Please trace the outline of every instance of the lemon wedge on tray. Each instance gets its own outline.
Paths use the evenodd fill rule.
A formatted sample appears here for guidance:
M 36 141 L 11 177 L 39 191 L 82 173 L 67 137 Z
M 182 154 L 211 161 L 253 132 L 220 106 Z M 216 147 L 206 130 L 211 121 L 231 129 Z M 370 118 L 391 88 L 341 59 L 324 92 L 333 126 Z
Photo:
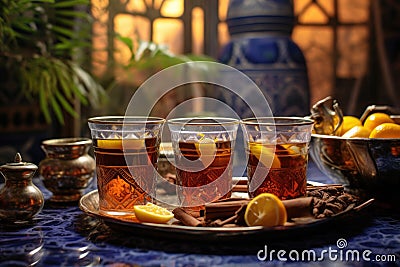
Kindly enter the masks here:
M 135 205 L 134 208 L 135 215 L 138 220 L 142 222 L 157 223 L 166 223 L 174 217 L 173 213 L 166 209 L 152 203 L 148 203 L 145 205 Z
M 269 193 L 262 193 L 251 200 L 248 204 L 246 208 L 245 215 L 245 221 L 248 226 L 256 226 L 271 227 L 283 225 L 287 222 L 287 214 L 286 209 L 284 205 L 280 199 L 276 195 Z

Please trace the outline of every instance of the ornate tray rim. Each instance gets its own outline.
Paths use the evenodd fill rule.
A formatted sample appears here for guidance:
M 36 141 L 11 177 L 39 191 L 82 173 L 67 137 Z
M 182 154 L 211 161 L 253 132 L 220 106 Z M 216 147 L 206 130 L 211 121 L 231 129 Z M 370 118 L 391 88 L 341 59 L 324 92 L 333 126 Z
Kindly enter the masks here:
M 305 233 L 305 230 L 310 229 L 312 230 L 318 226 L 327 225 L 332 222 L 340 221 L 355 214 L 370 205 L 375 199 L 371 199 L 366 201 L 354 208 L 339 213 L 334 216 L 322 219 L 314 219 L 309 222 L 292 225 L 288 225 L 269 228 L 259 226 L 247 227 L 234 227 L 230 228 L 218 227 L 197 227 L 169 224 L 143 223 L 130 221 L 104 215 L 99 213 L 98 208 L 93 206 L 94 200 L 98 200 L 98 191 L 94 190 L 82 196 L 79 202 L 79 208 L 88 215 L 101 219 L 112 228 L 125 231 L 134 232 L 137 234 L 149 236 L 171 238 L 175 240 L 184 240 L 186 241 L 191 239 L 199 241 L 216 241 L 243 240 L 243 238 L 252 238 L 269 237 L 290 235 L 294 233 Z

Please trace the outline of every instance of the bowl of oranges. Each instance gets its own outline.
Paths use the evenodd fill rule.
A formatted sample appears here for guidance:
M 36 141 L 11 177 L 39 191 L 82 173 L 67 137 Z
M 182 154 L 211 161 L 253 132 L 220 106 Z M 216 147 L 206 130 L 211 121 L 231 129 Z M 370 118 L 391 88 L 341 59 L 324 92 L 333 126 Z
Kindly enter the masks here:
M 341 121 L 336 128 L 329 133 L 313 133 L 310 148 L 310 155 L 312 159 L 321 171 L 330 177 L 334 182 L 343 184 L 348 191 L 366 197 L 374 197 L 386 201 L 392 202 L 400 199 L 398 192 L 400 186 L 400 117 L 387 111 L 395 109 L 373 106 L 369 106 L 361 117 L 345 115 L 339 116 Z M 337 116 L 330 119 L 333 122 L 338 122 Z

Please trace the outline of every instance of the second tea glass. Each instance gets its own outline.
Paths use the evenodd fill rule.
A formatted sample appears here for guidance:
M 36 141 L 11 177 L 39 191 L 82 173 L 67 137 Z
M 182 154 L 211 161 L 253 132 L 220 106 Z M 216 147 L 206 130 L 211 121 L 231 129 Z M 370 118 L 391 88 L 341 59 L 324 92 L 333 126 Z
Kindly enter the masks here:
M 232 182 L 232 174 L 233 154 L 238 126 L 239 126 L 239 120 L 231 118 L 178 118 L 168 120 L 168 125 L 171 132 L 171 136 L 175 157 L 178 199 L 180 206 L 185 207 L 191 210 L 200 210 L 207 203 L 217 200 L 227 198 L 231 196 Z
M 306 185 L 307 181 L 306 176 L 309 145 L 313 123 L 313 120 L 295 117 L 264 117 L 260 118 L 250 118 L 242 120 L 242 124 L 246 142 L 246 153 L 248 157 L 247 172 L 249 180 L 248 187 L 249 196 L 253 197 L 266 192 L 274 194 L 283 200 L 304 196 L 306 193 Z

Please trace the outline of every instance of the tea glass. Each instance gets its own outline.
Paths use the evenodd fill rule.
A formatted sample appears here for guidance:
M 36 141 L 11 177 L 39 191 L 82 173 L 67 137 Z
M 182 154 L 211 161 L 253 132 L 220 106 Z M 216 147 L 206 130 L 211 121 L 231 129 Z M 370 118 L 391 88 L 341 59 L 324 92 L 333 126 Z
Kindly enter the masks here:
M 232 186 L 232 172 L 233 154 L 239 121 L 238 119 L 228 118 L 209 117 L 205 118 L 178 118 L 168 120 L 168 125 L 171 132 L 171 139 L 175 156 L 175 161 L 177 185 L 177 192 L 179 205 L 191 211 L 197 211 L 203 208 L 206 203 L 230 197 Z
M 151 117 L 119 116 L 106 116 L 90 118 L 88 122 L 91 133 L 96 163 L 97 183 L 99 198 L 99 212 L 103 214 L 114 216 L 129 216 L 134 218 L 134 205 L 146 204 L 148 202 L 153 202 L 155 198 L 156 186 L 156 166 L 159 154 L 160 136 L 160 131 L 165 121 L 163 118 Z
M 313 120 L 299 117 L 263 117 L 259 118 L 250 118 L 242 120 L 242 125 L 245 136 L 247 161 L 248 189 L 249 196 L 253 197 L 266 192 L 274 194 L 283 200 L 300 197 L 306 195 L 306 187 L 307 181 L 306 176 L 308 160 L 308 153 L 313 123 Z

